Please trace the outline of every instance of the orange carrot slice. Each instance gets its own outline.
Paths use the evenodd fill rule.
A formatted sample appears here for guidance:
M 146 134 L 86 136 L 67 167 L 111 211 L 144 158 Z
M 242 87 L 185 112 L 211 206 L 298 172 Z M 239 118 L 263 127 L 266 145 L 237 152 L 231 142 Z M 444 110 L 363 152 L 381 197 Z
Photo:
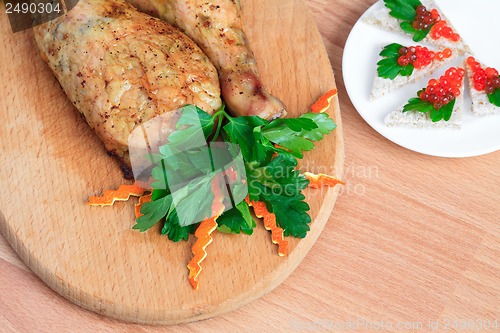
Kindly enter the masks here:
M 193 257 L 187 266 L 189 273 L 188 279 L 190 283 L 195 290 L 198 289 L 198 279 L 202 270 L 201 263 L 207 256 L 206 247 L 214 241 L 210 234 L 217 228 L 216 219 L 224 212 L 223 197 L 222 192 L 216 177 L 212 183 L 212 190 L 214 194 L 214 200 L 212 204 L 212 217 L 201 222 L 195 233 L 196 241 L 192 248 Z
M 149 195 L 144 195 L 139 198 L 139 202 L 135 205 L 135 213 L 136 219 L 137 219 L 143 215 L 140 211 L 143 204 L 148 203 L 146 202 L 151 202 L 152 198 L 152 194 L 147 194 Z
M 330 107 L 332 98 L 337 95 L 337 89 L 332 89 L 325 94 L 314 104 L 311 107 L 312 112 L 317 113 L 321 113 L 326 111 Z
M 100 196 L 91 196 L 86 204 L 93 206 L 109 206 L 113 205 L 117 201 L 125 201 L 129 200 L 130 196 L 134 196 L 138 197 L 143 195 L 146 190 L 140 186 L 134 185 L 120 185 L 117 190 L 108 190 L 104 191 L 104 195 L 99 197 Z
M 207 256 L 206 247 L 212 243 L 213 239 L 210 234 L 217 228 L 216 217 L 212 217 L 203 221 L 196 230 L 195 235 L 198 238 L 192 248 L 193 257 L 187 266 L 189 270 L 189 275 L 188 279 L 190 283 L 194 289 L 198 289 L 198 279 L 200 274 L 202 270 L 201 263 Z
M 265 226 L 266 230 L 271 231 L 272 238 L 272 242 L 278 246 L 278 256 L 287 256 L 288 242 L 284 238 L 283 229 L 277 226 L 275 214 L 269 212 L 266 206 L 265 202 L 257 201 L 259 202 L 250 201 L 248 197 L 244 200 L 251 206 L 252 206 L 255 214 L 258 218 L 262 218 Z
M 304 175 L 310 182 L 308 187 L 315 188 L 320 188 L 324 186 L 331 187 L 333 187 L 338 184 L 345 185 L 345 182 L 339 180 L 334 177 L 328 175 L 322 174 L 317 174 L 317 175 L 309 172 L 305 172 Z

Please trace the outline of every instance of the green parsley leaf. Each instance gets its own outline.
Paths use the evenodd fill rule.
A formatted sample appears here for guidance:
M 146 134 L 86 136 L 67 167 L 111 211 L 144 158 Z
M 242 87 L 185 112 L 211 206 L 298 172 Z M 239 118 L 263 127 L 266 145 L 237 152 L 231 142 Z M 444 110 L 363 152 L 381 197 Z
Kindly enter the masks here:
M 413 63 L 406 66 L 399 65 L 398 60 L 400 56 L 399 49 L 403 47 L 402 45 L 395 43 L 385 46 L 384 49 L 379 53 L 383 58 L 377 63 L 378 67 L 377 70 L 379 78 L 380 77 L 388 79 L 393 80 L 399 75 L 404 76 L 409 76 L 413 73 L 414 67 Z
M 286 127 L 267 130 L 263 129 L 263 136 L 270 141 L 279 145 L 289 150 L 295 157 L 302 158 L 303 156 L 303 151 L 311 151 L 314 147 L 314 143 L 307 139 L 297 134 L 297 133 Z
M 452 101 L 442 107 L 442 108 L 438 110 L 434 110 L 430 113 L 430 117 L 433 122 L 436 122 L 442 120 L 448 121 L 451 117 L 456 100 L 457 99 L 453 99 Z
M 254 128 L 268 124 L 268 122 L 260 117 L 252 116 L 246 117 L 239 117 L 235 118 L 231 117 L 228 117 L 229 122 L 223 127 L 231 142 L 239 145 L 241 150 L 242 155 L 245 160 L 248 161 L 252 160 L 253 154 L 253 149 L 255 145 L 255 141 L 253 135 Z
M 248 205 L 246 201 L 243 201 L 235 207 L 227 211 L 221 216 L 217 220 L 218 227 L 217 230 L 222 231 L 220 232 L 239 234 L 242 232 L 246 234 L 251 235 L 256 225 L 255 221 L 252 216 Z
M 428 34 L 430 32 L 431 28 L 423 30 L 417 30 L 413 27 L 411 22 L 401 22 L 400 26 L 403 31 L 412 36 L 413 41 L 418 42 L 422 41 Z
M 174 147 L 181 149 L 182 151 L 188 148 L 200 146 L 202 140 L 208 136 L 204 134 L 206 133 L 210 134 L 213 130 L 214 126 L 214 122 L 212 117 L 201 110 L 185 107 L 181 109 L 182 114 L 176 125 L 176 130 L 171 133 L 168 137 L 168 144 L 159 148 Z M 208 121 L 205 116 L 209 117 L 213 120 Z M 165 155 L 165 154 L 160 148 L 160 152 Z M 199 121 L 197 117 L 201 117 Z
M 402 76 L 411 76 L 413 72 L 414 68 L 414 66 L 413 64 L 409 64 L 406 66 L 402 67 L 402 68 L 399 74 Z
M 413 111 L 424 112 L 424 113 L 429 112 L 435 110 L 433 106 L 430 102 L 426 101 L 423 101 L 419 98 L 411 98 L 408 102 L 403 108 L 403 112 Z
M 488 93 L 488 98 L 491 103 L 499 107 L 500 107 L 500 89 L 497 88 L 493 93 L 489 94 Z
M 255 127 L 253 131 L 253 136 L 255 144 L 254 146 L 252 160 L 254 161 L 258 161 L 262 164 L 268 164 L 272 159 L 274 151 L 275 153 L 278 150 L 269 140 L 262 135 L 262 127 Z
M 163 235 L 167 235 L 168 238 L 173 241 L 176 242 L 183 240 L 187 241 L 189 238 L 189 234 L 194 233 L 196 229 L 199 225 L 199 223 L 188 226 L 183 227 L 179 225 L 178 218 L 174 209 L 166 219 L 162 228 L 161 233 Z
M 444 115 L 444 114 L 443 110 L 439 109 L 433 109 L 429 114 L 429 116 L 432 121 L 433 122 L 437 122 L 443 119 Z
M 188 105 L 180 109 L 181 116 L 176 124 L 176 128 L 167 138 L 168 143 L 159 147 L 159 154 L 151 154 L 150 158 L 155 165 L 152 170 L 152 176 L 155 181 L 152 185 L 153 188 L 168 188 L 168 179 L 167 175 L 175 175 L 177 179 L 192 179 L 198 176 L 202 176 L 211 170 L 211 161 L 206 145 L 206 140 L 214 129 L 214 118 L 202 110 L 192 105 Z
M 172 204 L 172 197 L 169 195 L 162 197 L 156 197 L 156 200 L 143 204 L 141 208 L 141 212 L 143 215 L 137 219 L 136 223 L 133 227 L 133 229 L 137 229 L 143 232 L 151 228 L 162 220 L 167 214 Z M 154 189 L 153 193 L 156 191 Z
M 298 117 L 300 118 L 281 118 L 276 121 L 277 125 L 281 122 L 282 122 L 289 128 L 293 131 L 298 132 L 306 131 L 310 131 L 318 128 L 317 124 L 316 124 L 310 119 L 302 117 Z
M 425 38 L 428 34 L 432 26 L 428 29 L 424 30 L 417 30 L 413 28 L 412 23 L 416 18 L 416 10 L 418 6 L 423 4 L 418 0 L 384 0 L 386 7 L 390 9 L 390 15 L 395 18 L 404 21 L 400 23 L 401 29 L 412 37 L 415 42 L 419 42 Z
M 296 169 L 297 165 L 297 160 L 290 155 L 282 155 L 280 154 L 269 163 L 266 167 L 267 170 L 272 177 L 274 184 L 278 184 L 280 187 L 280 192 L 288 196 L 292 196 L 300 194 L 302 190 L 306 188 L 309 184 L 309 180 L 298 170 Z M 275 190 L 276 186 L 273 187 Z
M 170 193 L 170 191 L 166 189 L 154 189 L 152 193 L 152 201 L 155 201 L 165 197 L 169 195 Z
M 394 80 L 400 72 L 401 71 L 401 67 L 397 62 L 392 59 L 389 59 L 385 58 L 387 59 L 382 59 L 377 63 L 378 69 L 377 67 L 378 76 L 384 78 L 392 80 Z
M 212 182 L 217 173 L 212 173 L 201 178 L 197 178 L 189 182 L 182 187 L 176 190 L 173 196 L 173 205 L 175 205 L 175 210 L 178 216 L 180 226 L 187 226 L 205 219 L 206 218 L 211 216 L 212 204 L 214 197 L 212 190 Z
M 196 106 L 192 105 L 187 105 L 182 108 L 182 114 L 180 118 L 177 123 L 177 128 L 183 125 L 194 126 L 201 125 L 204 134 L 207 139 L 213 131 L 214 127 L 214 118 L 210 115 L 201 109 Z M 221 109 L 223 111 L 224 109 L 224 105 Z M 169 136 L 169 141 L 172 140 Z
M 393 43 L 385 46 L 379 55 L 386 58 L 391 58 L 398 57 L 400 56 L 399 51 L 403 46 L 403 45 L 397 43 Z
M 309 229 L 308 224 L 311 220 L 308 214 L 309 206 L 304 201 L 305 197 L 300 192 L 309 185 L 309 181 L 296 169 L 297 163 L 295 158 L 289 154 L 278 154 L 268 165 L 251 170 L 250 176 L 247 171 L 247 177 L 249 184 L 249 191 L 250 199 L 256 201 L 262 201 L 266 202 L 268 206 L 273 208 L 270 211 L 276 214 L 278 225 L 283 228 L 286 235 L 303 238 Z
M 303 176 L 297 168 L 297 160 L 291 154 L 278 154 L 267 166 L 260 166 L 257 162 L 247 163 L 247 177 L 250 199 L 254 201 L 266 200 L 266 196 L 272 192 L 292 196 L 298 194 L 308 186 L 309 182 L 304 175 Z
M 299 238 L 304 238 L 310 229 L 309 224 L 311 222 L 311 218 L 307 212 L 311 209 L 305 201 L 305 197 L 302 193 L 294 196 L 288 196 L 270 193 L 265 200 L 270 211 L 276 215 L 277 224 L 284 230 L 284 236 L 291 236 Z
M 317 129 L 312 129 L 308 131 L 302 131 L 301 136 L 312 141 L 319 141 L 323 139 L 325 134 L 326 135 L 330 133 L 335 130 L 337 125 L 335 123 L 329 116 L 328 114 L 323 112 L 324 113 L 307 113 L 300 116 L 300 118 L 306 118 L 311 120 L 317 125 Z
M 261 167 L 259 162 L 253 161 L 246 164 L 246 170 L 248 186 L 248 192 L 250 200 L 254 201 L 258 201 L 260 198 L 262 193 L 262 187 L 267 188 L 279 190 L 280 185 L 276 183 L 274 178 L 268 169 L 264 166 Z
M 299 117 L 300 121 L 294 124 L 296 130 L 302 128 L 300 132 L 292 130 L 289 126 L 290 122 L 283 121 L 283 119 L 275 119 L 267 125 L 263 126 L 261 131 L 264 138 L 287 149 L 292 155 L 298 158 L 303 158 L 303 151 L 311 151 L 314 147 L 314 141 L 319 137 L 318 133 L 322 133 L 326 134 L 331 132 L 330 128 L 335 128 L 335 124 L 326 113 L 321 113 L 325 116 L 318 116 L 308 113 Z M 321 119 L 321 123 L 316 123 L 316 128 L 300 126 L 300 124 L 304 124 L 305 119 L 313 121 L 313 119 Z
M 423 3 L 418 0 L 384 0 L 386 7 L 390 9 L 390 15 L 397 19 L 405 21 L 414 21 L 416 17 L 416 8 Z
M 150 229 L 158 223 L 164 218 L 166 218 L 161 232 L 163 236 L 167 234 L 169 239 L 175 242 L 182 240 L 188 240 L 189 234 L 193 229 L 194 226 L 180 227 L 175 209 L 172 209 L 172 196 L 165 190 L 160 190 L 154 189 L 152 193 L 152 201 L 144 204 L 141 208 L 141 213 L 144 215 L 137 219 L 137 223 L 133 227 L 133 229 L 137 229 L 143 232 Z

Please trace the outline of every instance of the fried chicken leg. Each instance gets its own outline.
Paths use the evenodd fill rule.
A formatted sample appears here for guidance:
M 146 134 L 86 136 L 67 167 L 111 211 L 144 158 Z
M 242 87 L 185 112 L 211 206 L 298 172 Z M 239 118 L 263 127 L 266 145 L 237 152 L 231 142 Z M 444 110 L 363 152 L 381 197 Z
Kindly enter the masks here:
M 174 110 L 187 104 L 194 104 L 211 114 L 222 105 L 217 71 L 207 57 L 195 43 L 177 29 L 165 22 L 140 12 L 122 0 L 80 0 L 76 7 L 65 15 L 35 28 L 35 37 L 42 56 L 54 73 L 67 95 L 104 143 L 108 152 L 118 157 L 126 166 L 130 166 L 128 150 L 128 136 L 136 126 L 164 113 Z
M 243 30 L 239 0 L 208 1 L 204 0 L 126 0 L 142 11 L 161 18 L 180 29 L 200 46 L 217 68 L 221 85 L 223 98 L 230 110 L 237 116 L 256 115 L 270 119 L 286 115 L 286 110 L 284 104 L 265 90 L 259 78 L 255 60 Z

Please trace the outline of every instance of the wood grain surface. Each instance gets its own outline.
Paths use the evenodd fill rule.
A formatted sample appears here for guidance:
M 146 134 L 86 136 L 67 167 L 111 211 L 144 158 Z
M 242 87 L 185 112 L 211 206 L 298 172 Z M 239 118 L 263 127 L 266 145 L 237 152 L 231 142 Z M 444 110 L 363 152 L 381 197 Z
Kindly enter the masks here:
M 469 332 L 474 330 L 443 329 L 447 320 L 465 320 L 492 321 L 500 318 L 500 195 L 500 152 L 473 158 L 449 159 L 426 156 L 406 150 L 383 138 L 366 124 L 354 109 L 343 87 L 341 65 L 343 48 L 349 32 L 359 16 L 376 1 L 372 0 L 305 0 L 319 27 L 335 72 L 340 95 L 346 146 L 345 178 L 349 183 L 344 189 L 326 226 L 315 245 L 301 264 L 287 280 L 271 293 L 235 311 L 209 320 L 166 327 L 133 325 L 109 319 L 81 309 L 56 294 L 25 268 L 4 240 L 0 238 L 0 331 L 5 332 L 243 332 L 410 332 Z M 376 323 L 392 323 L 394 328 L 378 329 Z M 437 321 L 442 329 L 430 329 L 428 323 Z M 414 326 L 413 330 L 396 327 L 399 323 Z M 497 329 L 478 329 L 479 332 L 493 332 Z M 7 83 L 2 72 L 2 91 Z M 359 322 L 359 326 L 348 326 L 351 321 Z
M 87 309 L 118 319 L 145 324 L 172 324 L 203 319 L 233 310 L 269 292 L 282 282 L 299 264 L 313 245 L 330 216 L 340 187 L 305 191 L 312 219 L 311 230 L 304 240 L 289 238 L 288 257 L 279 257 L 262 222 L 252 236 L 213 233 L 214 241 L 207 249 L 208 257 L 204 262 L 198 290 L 194 291 L 187 279 L 188 271 L 186 266 L 192 256 L 193 237 L 187 242 L 173 243 L 161 235 L 157 227 L 143 234 L 131 229 L 134 222 L 134 200 L 107 208 L 85 206 L 88 195 L 101 195 L 104 189 L 116 188 L 124 181 L 117 165 L 105 152 L 95 135 L 72 107 L 53 76 L 37 54 L 31 31 L 14 34 L 8 32 L 8 22 L 4 18 L 2 26 L 5 57 L 14 60 L 3 64 L 5 78 L 12 78 L 6 83 L 0 108 L 5 111 L 4 125 L 0 134 L 3 163 L 0 167 L 1 190 L 12 194 L 0 197 L 0 210 L 3 214 L 0 224 L 0 230 L 28 267 L 50 287 L 69 300 Z M 335 79 L 320 33 L 302 1 L 298 0 L 242 1 L 248 37 L 256 56 L 266 87 L 287 104 L 289 116 L 296 117 L 305 112 L 322 94 L 335 87 Z M 307 171 L 324 172 L 342 177 L 344 157 L 342 130 L 338 101 L 336 97 L 329 112 L 337 123 L 337 129 L 302 159 L 300 167 Z M 302 47 L 297 49 L 297 40 Z

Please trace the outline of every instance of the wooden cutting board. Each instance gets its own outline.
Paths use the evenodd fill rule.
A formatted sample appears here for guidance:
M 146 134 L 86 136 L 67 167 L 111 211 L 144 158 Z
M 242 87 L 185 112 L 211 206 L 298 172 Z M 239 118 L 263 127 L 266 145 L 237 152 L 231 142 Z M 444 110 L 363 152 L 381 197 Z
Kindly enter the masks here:
M 0 124 L 0 229 L 20 257 L 41 279 L 62 296 L 87 309 L 123 320 L 151 324 L 170 324 L 204 319 L 232 310 L 261 296 L 278 286 L 298 265 L 317 239 L 333 209 L 339 189 L 306 190 L 313 220 L 310 233 L 304 240 L 290 239 L 289 256 L 280 258 L 269 234 L 260 223 L 252 236 L 214 233 L 214 241 L 208 248 L 208 257 L 203 263 L 199 290 L 193 290 L 188 282 L 186 265 L 191 257 L 191 247 L 195 240 L 192 236 L 188 242 L 174 243 L 159 235 L 158 228 L 142 234 L 131 229 L 134 223 L 133 202 L 119 203 L 110 208 L 97 208 L 84 205 L 90 195 L 98 195 L 125 182 L 116 163 L 106 155 L 104 147 L 66 97 L 55 78 L 39 56 L 31 31 L 11 33 L 3 3 L 0 8 L 1 71 L 0 110 L 2 117 Z M 326 91 L 335 87 L 334 76 L 320 35 L 303 2 L 291 0 L 242 0 L 243 14 L 247 34 L 256 56 L 265 86 L 287 104 L 290 117 L 306 112 L 311 104 Z M 344 156 L 342 129 L 338 101 L 336 97 L 329 111 L 339 127 L 304 158 L 301 169 L 315 172 L 327 172 L 342 178 Z

